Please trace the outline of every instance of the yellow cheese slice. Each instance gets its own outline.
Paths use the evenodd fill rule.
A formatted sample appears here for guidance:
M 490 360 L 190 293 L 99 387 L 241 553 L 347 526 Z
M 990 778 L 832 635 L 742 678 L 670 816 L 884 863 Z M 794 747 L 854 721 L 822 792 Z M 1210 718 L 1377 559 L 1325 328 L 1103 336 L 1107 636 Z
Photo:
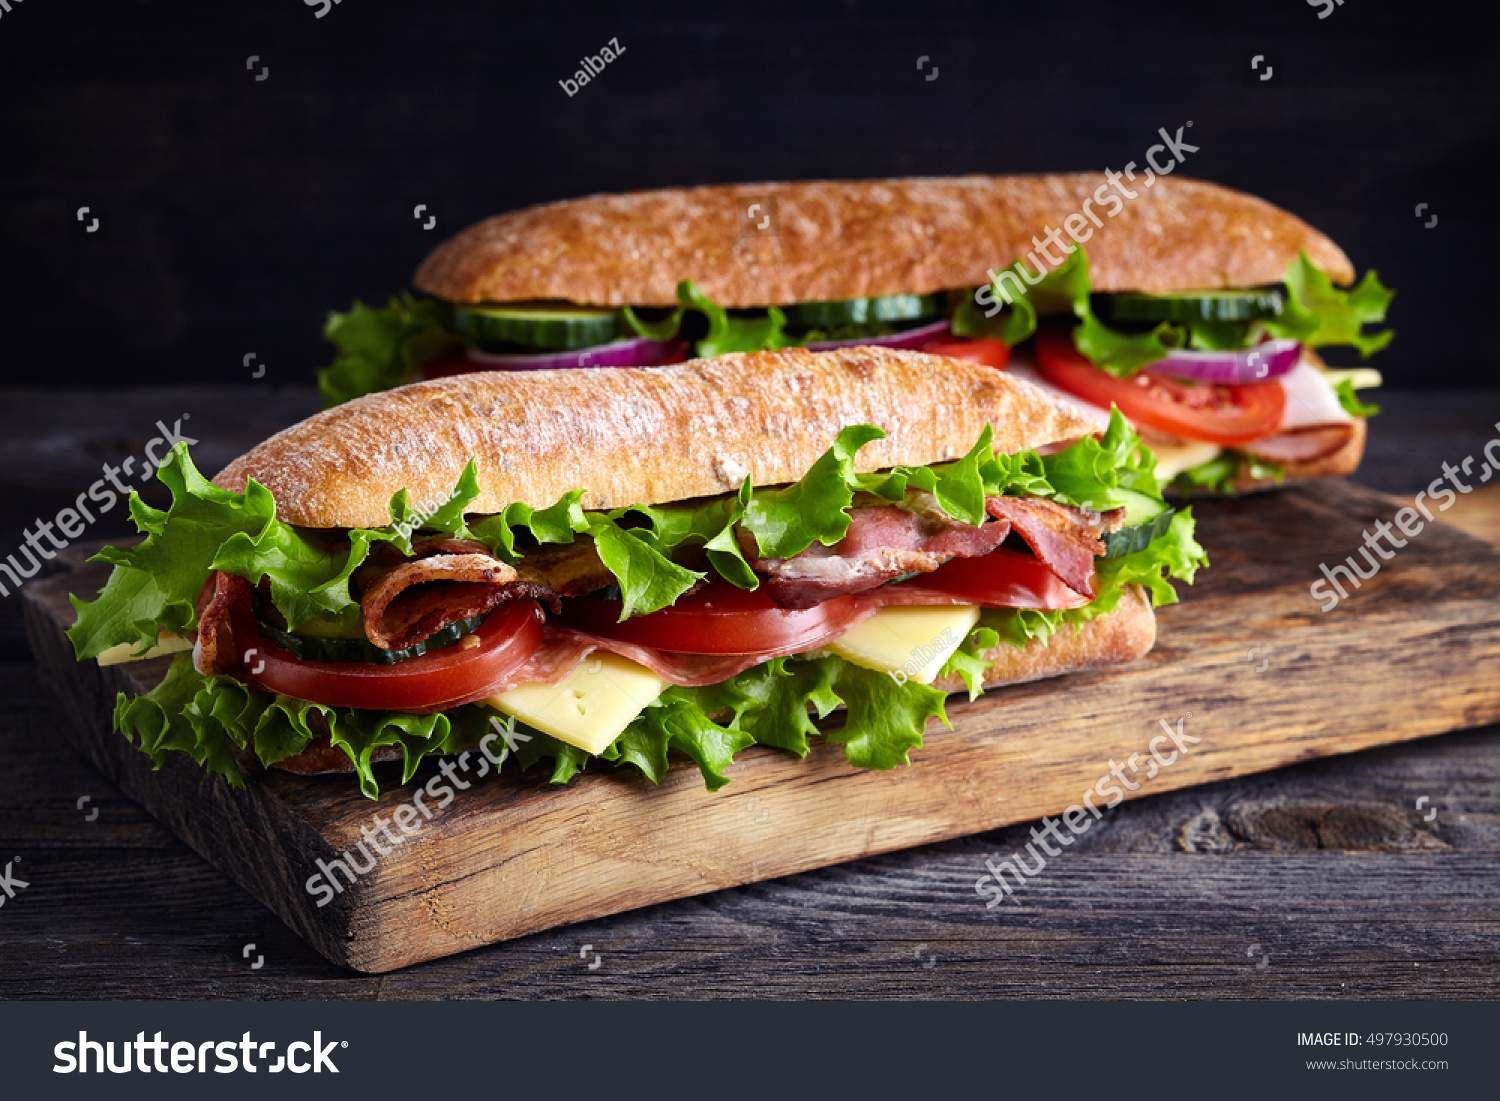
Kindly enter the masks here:
M 979 619 L 980 608 L 972 606 L 894 606 L 885 608 L 836 639 L 825 644 L 825 648 L 855 664 L 888 673 L 899 680 L 929 684 Z
M 1157 459 L 1156 476 L 1161 483 L 1165 484 L 1184 471 L 1210 461 L 1217 457 L 1222 449 L 1216 444 L 1200 441 L 1185 441 L 1180 444 L 1148 444 Z
M 96 660 L 99 666 L 107 666 L 148 659 L 190 650 L 193 648 L 193 641 L 170 634 L 161 634 L 159 643 L 137 658 L 133 652 L 138 648 L 138 643 L 123 643 L 109 648 L 97 655 Z
M 649 669 L 614 654 L 595 652 L 557 685 L 526 684 L 488 698 L 484 703 L 560 740 L 597 755 L 609 746 L 632 720 L 664 690 L 668 683 Z

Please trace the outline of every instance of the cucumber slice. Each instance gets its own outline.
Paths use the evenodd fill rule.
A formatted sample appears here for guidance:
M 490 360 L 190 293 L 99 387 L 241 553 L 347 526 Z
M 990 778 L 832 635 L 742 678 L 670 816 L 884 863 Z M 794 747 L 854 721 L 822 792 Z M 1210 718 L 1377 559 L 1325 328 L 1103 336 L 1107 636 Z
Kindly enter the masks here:
M 910 321 L 939 317 L 944 311 L 947 297 L 942 293 L 927 295 L 900 295 L 802 303 L 782 307 L 789 329 L 830 329 L 839 325 Z
M 481 350 L 503 352 L 521 349 L 537 351 L 566 351 L 608 343 L 624 331 L 622 311 L 574 306 L 519 305 L 513 306 L 478 306 L 449 304 L 447 328 L 453 334 L 473 342 Z
M 1153 519 L 1165 511 L 1170 511 L 1170 507 L 1163 501 L 1145 494 L 1130 490 L 1117 488 L 1113 492 L 1115 503 L 1114 507 L 1124 507 L 1126 524 L 1130 526 L 1141 524 Z
M 1198 322 L 1238 322 L 1258 320 L 1279 316 L 1285 303 L 1280 289 L 1187 292 L 1167 295 L 1121 294 L 1099 296 L 1101 312 L 1107 320 L 1151 322 L 1168 321 L 1185 323 Z
M 457 622 L 404 650 L 387 651 L 373 645 L 365 637 L 353 638 L 329 637 L 291 634 L 257 618 L 257 626 L 264 636 L 276 645 L 303 660 L 335 662 L 360 662 L 373 664 L 392 665 L 404 660 L 453 646 L 462 638 L 478 629 L 484 619 L 482 615 Z
M 1126 525 L 1117 531 L 1106 533 L 1100 538 L 1106 549 L 1105 557 L 1119 557 L 1142 550 L 1153 540 L 1166 533 L 1176 510 L 1158 499 L 1131 490 L 1115 489 L 1114 494 L 1118 506 L 1123 505 L 1126 511 Z

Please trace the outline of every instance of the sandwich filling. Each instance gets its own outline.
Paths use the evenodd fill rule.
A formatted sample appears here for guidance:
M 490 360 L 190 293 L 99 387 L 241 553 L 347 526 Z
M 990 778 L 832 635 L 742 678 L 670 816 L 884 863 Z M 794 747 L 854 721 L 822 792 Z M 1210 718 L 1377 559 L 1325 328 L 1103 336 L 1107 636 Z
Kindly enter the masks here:
M 397 492 L 387 528 L 323 531 L 280 522 L 270 492 L 252 480 L 241 495 L 207 483 L 180 444 L 158 474 L 174 497 L 164 512 L 132 499 L 132 515 L 146 539 L 99 555 L 116 567 L 98 601 L 81 603 L 70 636 L 80 659 L 128 648 L 138 657 L 191 643 L 151 694 L 117 700 L 115 726 L 160 764 L 168 751 L 184 752 L 237 785 L 251 759 L 297 771 L 355 770 L 367 796 L 379 794 L 373 764 L 399 756 L 409 781 L 423 758 L 473 747 L 503 718 L 523 767 L 550 758 L 552 781 L 565 782 L 596 758 L 634 765 L 656 782 L 675 748 L 694 760 L 712 790 L 740 750 L 757 743 L 806 754 L 817 718 L 846 707 L 843 726 L 824 732 L 860 768 L 906 764 L 930 717 L 942 718 L 945 694 L 934 682 L 961 682 L 977 696 L 997 646 L 1042 646 L 1053 632 L 1113 612 L 1134 585 L 1160 605 L 1177 599 L 1167 577 L 1190 580 L 1205 560 L 1188 510 L 1172 511 L 1162 499 L 1153 456 L 1116 410 L 1101 433 L 1048 453 L 995 454 L 988 427 L 960 461 L 857 475 L 855 454 L 883 432 L 869 424 L 848 426 L 798 484 L 758 488 L 747 478 L 736 495 L 591 513 L 576 490 L 544 509 L 517 503 L 494 515 L 467 513 L 480 488 L 472 461 L 445 501 L 419 515 Z
M 1093 294 L 1085 250 L 1075 245 L 1048 270 L 1032 253 L 1033 271 L 1023 260 L 991 273 L 988 286 L 730 311 L 715 304 L 690 279 L 680 283 L 675 310 L 605 309 L 562 303 L 453 303 L 431 298 L 398 297 L 382 310 L 357 304 L 346 314 L 332 314 L 324 333 L 340 350 L 335 362 L 319 374 L 327 405 L 420 378 L 476 371 L 662 365 L 698 356 L 799 346 L 816 350 L 861 343 L 919 350 L 1015 371 L 1104 423 L 1116 405 L 1158 453 L 1166 481 L 1183 493 L 1202 488 L 1231 493 L 1244 481 L 1278 480 L 1287 466 L 1305 466 L 1336 455 L 1356 440 L 1356 419 L 1379 411 L 1355 395 L 1382 382 L 1373 369 L 1328 369 L 1314 349 L 1347 344 L 1366 358 L 1390 342 L 1392 331 L 1366 332 L 1366 326 L 1383 322 L 1392 294 L 1372 271 L 1350 291 L 1339 290 L 1304 252 L 1290 264 L 1280 286 L 1158 294 Z

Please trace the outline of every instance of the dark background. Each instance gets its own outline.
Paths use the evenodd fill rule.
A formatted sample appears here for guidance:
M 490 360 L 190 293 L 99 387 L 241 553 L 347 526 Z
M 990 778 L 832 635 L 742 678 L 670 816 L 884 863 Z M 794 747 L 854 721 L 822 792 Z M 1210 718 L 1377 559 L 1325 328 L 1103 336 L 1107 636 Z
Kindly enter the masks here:
M 243 358 L 253 351 L 274 383 L 305 383 L 330 354 L 318 335 L 325 311 L 399 291 L 427 250 L 472 220 L 519 206 L 599 191 L 767 179 L 1103 169 L 1141 158 L 1158 130 L 1194 121 L 1185 172 L 1258 194 L 1310 220 L 1400 292 L 1391 315 L 1400 337 L 1374 361 L 1394 386 L 1492 386 L 1500 374 L 1487 327 L 1495 311 L 1478 259 L 1496 245 L 1488 198 L 1496 156 L 1497 42 L 1478 5 L 1348 0 L 1323 20 L 1306 0 L 1222 3 L 779 3 L 626 5 L 492 4 L 454 0 L 343 0 L 321 19 L 302 1 L 13 0 L 0 34 L 0 383 L 117 385 L 249 382 Z M 570 99 L 557 83 L 614 37 L 627 52 Z M 1248 70 L 1251 54 L 1265 54 L 1274 78 L 1262 84 Z M 424 234 L 410 212 L 423 201 L 440 220 Z M 74 213 L 85 204 L 102 227 L 88 235 Z M 938 80 L 916 70 L 917 56 L 929 55 Z

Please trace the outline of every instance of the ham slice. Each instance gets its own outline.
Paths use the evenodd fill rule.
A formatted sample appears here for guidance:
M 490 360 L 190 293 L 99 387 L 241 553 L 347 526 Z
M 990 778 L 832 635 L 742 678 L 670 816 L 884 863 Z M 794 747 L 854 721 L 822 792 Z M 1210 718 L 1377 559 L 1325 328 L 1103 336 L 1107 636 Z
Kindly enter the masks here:
M 759 558 L 753 536 L 742 528 L 739 534 L 742 551 L 753 569 L 767 575 L 766 589 L 774 603 L 785 609 L 805 609 L 837 596 L 866 591 L 908 573 L 930 572 L 953 557 L 978 557 L 997 548 L 1011 529 L 1005 520 L 975 526 L 955 521 L 932 508 L 924 508 L 921 496 L 915 495 L 910 507 L 891 505 L 851 508 L 851 522 L 845 537 L 834 545 L 815 544 L 792 558 Z
M 1354 418 L 1342 408 L 1334 388 L 1317 365 L 1319 361 L 1314 353 L 1304 350 L 1303 357 L 1293 369 L 1276 381 L 1286 394 L 1284 411 L 1276 434 L 1236 448 L 1257 458 L 1279 464 L 1308 463 L 1334 453 L 1346 445 L 1354 432 Z M 1057 400 L 1092 419 L 1101 432 L 1108 426 L 1108 411 L 1048 383 L 1030 363 L 1012 361 L 1010 373 L 1044 390 Z M 1132 423 L 1136 430 L 1148 444 L 1185 445 L 1191 443 Z
M 1256 458 L 1279 464 L 1307 463 L 1337 452 L 1347 444 L 1355 431 L 1355 427 L 1352 423 L 1306 427 L 1284 432 L 1266 439 L 1239 446 L 1241 450 Z

